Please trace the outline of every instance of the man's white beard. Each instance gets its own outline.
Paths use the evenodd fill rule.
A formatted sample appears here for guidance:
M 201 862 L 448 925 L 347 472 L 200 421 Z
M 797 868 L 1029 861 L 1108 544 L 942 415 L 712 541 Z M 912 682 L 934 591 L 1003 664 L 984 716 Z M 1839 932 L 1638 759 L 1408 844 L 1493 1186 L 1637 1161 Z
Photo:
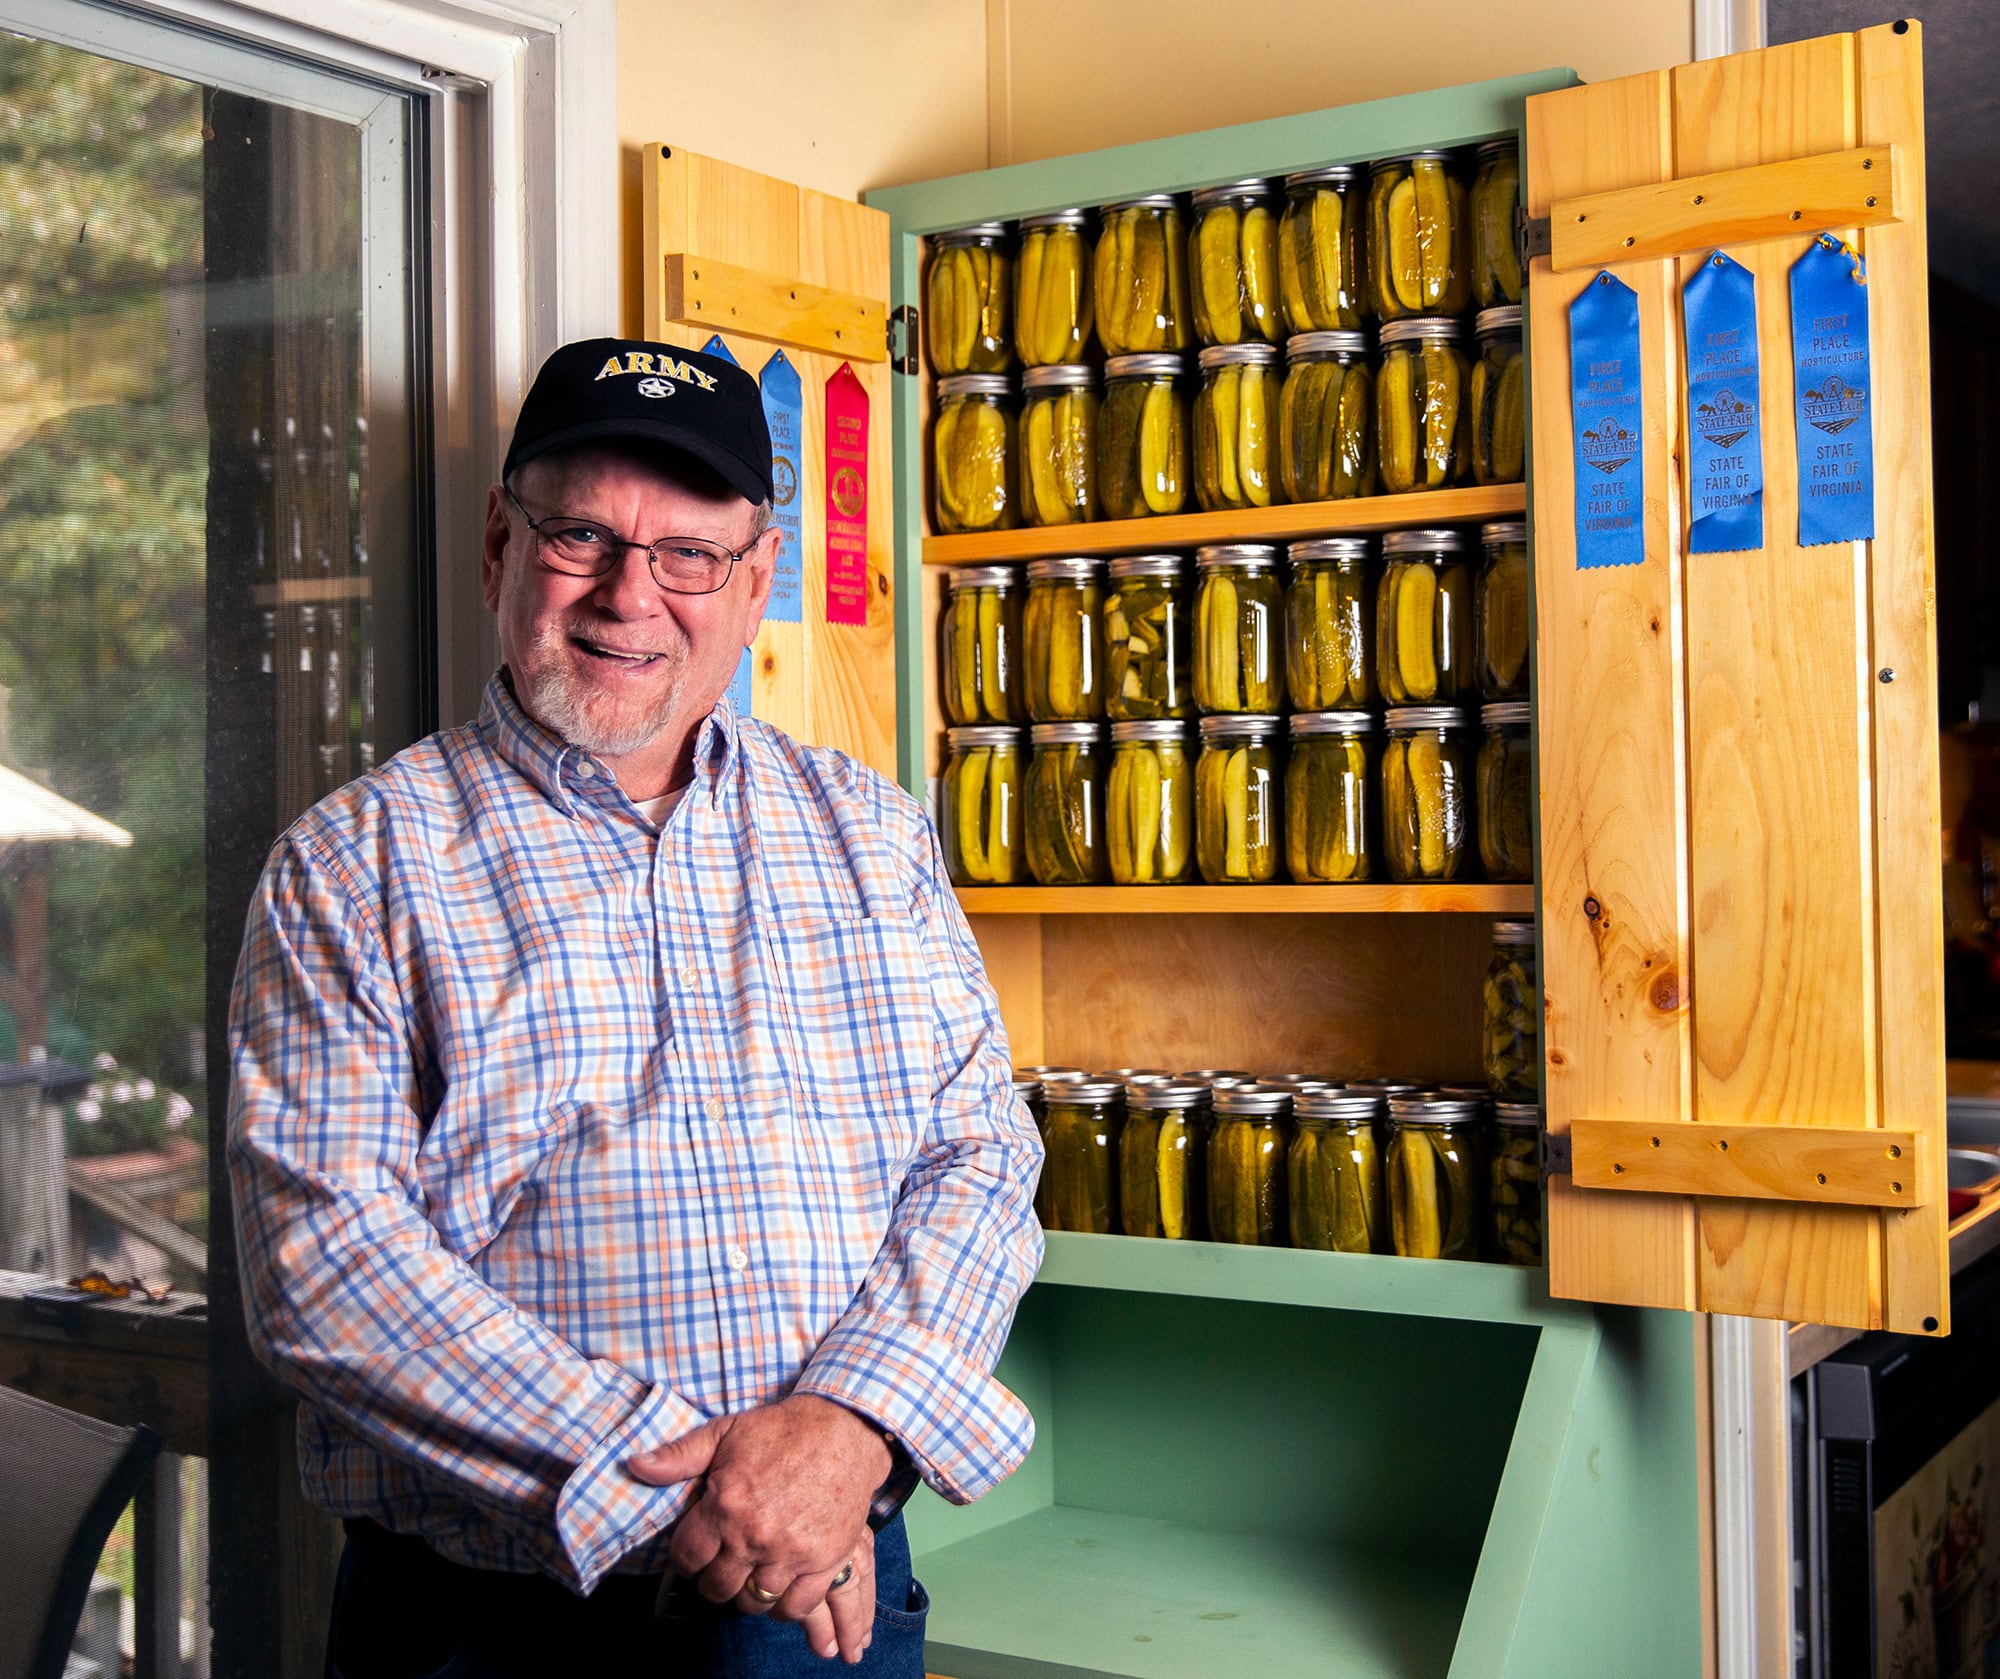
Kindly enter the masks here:
M 686 648 L 663 649 L 660 661 L 670 668 L 671 678 L 655 703 L 638 713 L 626 713 L 600 693 L 593 691 L 573 661 L 586 656 L 570 645 L 568 631 L 549 625 L 538 634 L 539 667 L 528 679 L 528 692 L 518 695 L 524 710 L 571 745 L 599 756 L 620 757 L 644 747 L 668 726 L 678 705 L 686 666 Z

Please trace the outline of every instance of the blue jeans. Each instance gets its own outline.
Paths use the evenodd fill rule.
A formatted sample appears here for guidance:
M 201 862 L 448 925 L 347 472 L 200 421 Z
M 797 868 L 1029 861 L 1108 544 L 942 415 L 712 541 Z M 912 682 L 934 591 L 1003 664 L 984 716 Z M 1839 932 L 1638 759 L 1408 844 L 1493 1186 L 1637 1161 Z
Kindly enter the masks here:
M 798 1625 L 710 1604 L 686 1585 L 676 1592 L 664 1619 L 656 1615 L 657 1578 L 609 1576 L 589 1598 L 579 1598 L 544 1576 L 507 1575 L 469 1569 L 446 1561 L 420 1540 L 390 1533 L 371 1523 L 349 1522 L 329 1634 L 327 1679 L 782 1679 L 922 1679 L 926 1595 L 912 1575 L 906 1532 L 899 1515 L 876 1536 L 876 1608 L 872 1644 L 855 1667 L 815 1655 Z

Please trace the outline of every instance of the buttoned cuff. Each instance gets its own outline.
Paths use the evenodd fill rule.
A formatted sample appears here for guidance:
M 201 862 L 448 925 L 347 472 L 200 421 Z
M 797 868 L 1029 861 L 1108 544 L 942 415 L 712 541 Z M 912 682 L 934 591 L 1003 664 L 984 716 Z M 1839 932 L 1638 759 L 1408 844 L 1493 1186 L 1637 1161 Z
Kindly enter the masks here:
M 665 1385 L 653 1385 L 625 1419 L 572 1471 L 558 1496 L 555 1518 L 558 1577 L 573 1590 L 586 1594 L 626 1555 L 671 1527 L 692 1499 L 693 1482 L 658 1488 L 635 1477 L 624 1467 L 629 1459 L 692 1432 L 707 1419 Z

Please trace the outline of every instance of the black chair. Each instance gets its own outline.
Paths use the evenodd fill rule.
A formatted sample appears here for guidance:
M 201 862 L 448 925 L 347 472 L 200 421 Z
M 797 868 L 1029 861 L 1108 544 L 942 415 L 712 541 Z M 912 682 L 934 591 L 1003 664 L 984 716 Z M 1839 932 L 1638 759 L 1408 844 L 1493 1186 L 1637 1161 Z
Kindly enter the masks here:
M 125 1506 L 132 1500 L 161 1450 L 163 1438 L 147 1427 L 118 1428 L 0 1386 L 0 1544 L 0 1679 L 61 1679 L 102 1548 Z

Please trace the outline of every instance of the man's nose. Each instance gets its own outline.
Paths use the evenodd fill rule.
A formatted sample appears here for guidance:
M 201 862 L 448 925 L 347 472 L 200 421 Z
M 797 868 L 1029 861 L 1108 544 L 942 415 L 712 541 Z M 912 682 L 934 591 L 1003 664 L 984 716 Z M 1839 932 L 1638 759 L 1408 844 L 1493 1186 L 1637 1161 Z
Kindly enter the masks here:
M 603 609 L 623 618 L 650 617 L 662 610 L 662 591 L 652 574 L 649 550 L 635 546 L 623 549 L 613 567 L 599 578 L 592 596 Z

